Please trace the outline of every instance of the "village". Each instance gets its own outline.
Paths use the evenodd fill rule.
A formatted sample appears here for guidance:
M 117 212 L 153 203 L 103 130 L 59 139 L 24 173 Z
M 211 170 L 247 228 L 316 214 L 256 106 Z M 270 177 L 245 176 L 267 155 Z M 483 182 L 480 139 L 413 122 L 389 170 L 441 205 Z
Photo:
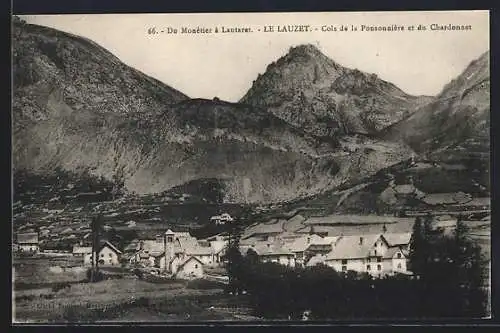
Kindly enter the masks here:
M 279 223 L 270 223 L 247 228 L 240 238 L 240 251 L 242 255 L 256 255 L 261 262 L 271 262 L 292 267 L 302 267 L 323 264 L 332 268 L 339 272 L 353 271 L 367 273 L 375 277 L 396 274 L 412 274 L 408 269 L 408 256 L 411 239 L 411 227 L 402 232 L 388 231 L 388 227 L 393 229 L 395 218 L 387 217 L 359 217 L 357 223 L 376 222 L 366 232 L 344 231 L 334 234 L 335 230 L 327 226 L 329 217 L 312 217 L 307 219 L 297 213 L 289 221 L 289 226 L 294 223 L 309 226 L 292 231 L 283 231 Z M 225 255 L 230 235 L 226 232 L 203 239 L 197 239 L 188 232 L 168 229 L 162 234 L 157 234 L 154 239 L 134 239 L 121 249 L 108 240 L 102 240 L 96 255 L 99 267 L 126 267 L 132 269 L 140 268 L 151 274 L 163 275 L 183 279 L 210 277 L 226 278 L 223 268 L 225 263 Z M 14 251 L 29 255 L 41 254 L 77 257 L 82 267 L 91 267 L 93 259 L 92 248 L 89 236 L 75 242 L 71 251 L 44 250 L 39 243 L 39 233 L 33 232 L 17 233 L 17 241 L 14 245 Z M 437 226 L 452 231 L 457 219 L 449 216 L 435 218 Z M 234 222 L 235 218 L 226 213 L 211 218 L 211 223 L 222 224 Z M 343 223 L 353 223 L 351 216 L 336 215 L 329 219 L 338 225 L 343 218 Z
M 432 220 L 432 226 L 452 236 L 460 217 L 469 227 L 472 238 L 479 243 L 486 258 L 490 259 L 490 213 L 489 200 L 474 199 L 462 193 L 425 194 L 412 184 L 388 185 L 383 197 L 386 201 L 417 196 L 433 204 L 434 210 L 407 210 L 397 214 L 316 214 L 313 209 L 305 207 L 248 221 L 235 234 L 232 227 L 241 224 L 242 217 L 224 212 L 207 218 L 205 225 L 223 231 L 201 236 L 199 232 L 168 223 L 158 223 L 155 228 L 141 226 L 140 222 L 121 220 L 103 223 L 98 246 L 93 254 L 92 240 L 94 236 L 90 221 L 77 223 L 62 219 L 37 225 L 33 222 L 24 223 L 15 230 L 13 246 L 13 275 L 17 317 L 36 320 L 72 320 L 71 311 L 87 311 L 96 307 L 100 321 L 110 306 L 116 309 L 129 306 L 141 311 L 136 299 L 148 299 L 148 304 L 163 307 L 164 320 L 170 320 L 174 308 L 190 305 L 179 314 L 175 314 L 175 320 L 190 320 L 194 315 L 209 319 L 254 320 L 246 290 L 231 293 L 227 253 L 229 246 L 236 238 L 240 254 L 250 262 L 273 263 L 284 269 L 294 271 L 316 267 L 328 267 L 349 279 L 358 276 L 367 276 L 380 281 L 387 277 L 403 275 L 413 279 L 410 261 L 410 249 L 414 224 L 418 217 Z M 94 260 L 101 276 L 97 283 L 90 283 L 93 279 L 89 274 L 95 270 Z M 82 301 L 86 302 L 85 308 L 70 310 Z M 56 312 L 45 311 L 46 306 L 58 307 Z M 206 299 L 206 305 L 201 308 L 197 305 L 200 299 Z M 150 312 L 139 317 L 151 318 Z M 125 313 L 120 316 L 128 319 L 130 315 Z

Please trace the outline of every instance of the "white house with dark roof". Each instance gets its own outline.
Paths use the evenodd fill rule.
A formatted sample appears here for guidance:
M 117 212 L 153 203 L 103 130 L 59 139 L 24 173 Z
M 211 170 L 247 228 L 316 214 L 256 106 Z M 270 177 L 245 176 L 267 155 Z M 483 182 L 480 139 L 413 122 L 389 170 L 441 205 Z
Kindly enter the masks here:
M 370 256 L 370 252 L 375 246 L 375 242 L 379 239 L 380 235 L 362 235 L 342 236 L 338 241 L 335 246 L 325 259 L 325 264 L 333 268 L 339 272 L 346 272 L 350 270 L 360 272 L 364 272 L 372 270 L 372 265 Z
M 213 240 L 215 241 L 210 241 L 210 245 L 212 249 L 214 264 L 215 265 L 222 265 L 224 260 L 224 256 L 228 245 L 228 241 L 226 240 Z
M 98 253 L 98 257 L 97 259 L 99 263 L 99 265 L 106 266 L 119 266 L 120 264 L 120 258 L 122 254 L 122 252 L 111 243 L 109 241 L 105 241 L 101 246 Z
M 37 232 L 26 232 L 24 233 L 18 233 L 17 236 L 17 242 L 19 251 L 32 253 L 36 253 L 40 251 L 39 244 L 39 236 Z
M 409 273 L 407 269 L 408 252 L 411 235 L 406 233 L 399 234 L 382 234 L 360 235 L 343 236 L 339 238 L 332 250 L 324 260 L 325 264 L 340 272 L 345 272 L 351 270 L 358 272 L 364 272 L 374 276 L 389 275 L 397 273 L 401 273 L 405 274 Z
M 223 225 L 231 222 L 235 220 L 227 213 L 222 213 L 224 214 L 213 216 L 210 219 L 211 222 L 216 224 L 217 225 Z
M 295 261 L 297 265 L 305 265 L 308 259 L 318 254 L 326 254 L 330 252 L 338 237 L 321 237 L 315 234 L 310 235 L 303 235 L 289 242 L 285 243 L 285 245 L 291 252 L 295 254 Z
M 204 265 L 202 261 L 197 258 L 193 256 L 190 256 L 185 259 L 181 260 L 181 259 L 173 265 L 173 269 L 172 273 L 178 278 L 183 279 L 187 279 L 200 278 L 204 276 Z
M 272 241 L 274 242 L 261 241 L 248 245 L 244 245 L 240 246 L 240 252 L 244 255 L 248 255 L 253 252 L 258 257 L 261 262 L 270 262 L 292 267 L 295 267 L 296 264 L 295 259 L 295 253 L 291 251 L 289 247 L 279 240 Z

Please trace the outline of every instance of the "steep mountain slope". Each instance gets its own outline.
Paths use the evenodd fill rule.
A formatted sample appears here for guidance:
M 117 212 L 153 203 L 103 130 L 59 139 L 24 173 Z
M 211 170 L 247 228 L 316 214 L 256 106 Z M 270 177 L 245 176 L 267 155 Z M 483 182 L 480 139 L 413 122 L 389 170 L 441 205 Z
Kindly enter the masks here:
M 188 182 L 206 179 L 218 179 L 224 187 L 225 202 L 263 202 L 287 200 L 316 193 L 374 173 L 380 168 L 396 163 L 411 153 L 407 147 L 391 143 L 382 143 L 362 136 L 327 140 L 305 132 L 263 109 L 215 100 L 189 99 L 181 93 L 123 64 L 107 51 L 87 40 L 48 28 L 16 23 L 13 30 L 14 64 L 13 159 L 15 171 L 38 175 L 48 175 L 59 169 L 74 175 L 90 174 L 123 184 L 128 191 L 143 194 L 159 193 Z
M 432 157 L 442 159 L 457 159 L 466 158 L 489 157 L 490 72 L 488 51 L 477 59 L 470 63 L 468 67 L 455 79 L 445 86 L 443 90 L 434 101 L 400 122 L 386 129 L 384 137 L 390 140 L 402 140 L 411 146 L 416 151 L 427 154 Z
M 373 134 L 413 113 L 419 106 L 428 102 L 433 98 L 410 96 L 392 84 L 380 79 L 374 74 L 369 74 L 340 66 L 320 52 L 315 46 L 307 44 L 291 48 L 287 54 L 268 66 L 266 72 L 255 80 L 251 88 L 240 102 L 265 109 L 279 117 L 318 136 L 335 136 L 353 133 Z
M 15 97 L 12 105 L 17 121 L 47 119 L 49 109 L 43 107 L 53 93 L 63 95 L 65 103 L 72 109 L 101 113 L 127 114 L 134 117 L 140 117 L 160 112 L 164 105 L 172 104 L 187 99 L 187 96 L 172 88 L 127 66 L 111 53 L 89 40 L 53 29 L 40 26 L 16 23 L 13 28 L 13 80 Z

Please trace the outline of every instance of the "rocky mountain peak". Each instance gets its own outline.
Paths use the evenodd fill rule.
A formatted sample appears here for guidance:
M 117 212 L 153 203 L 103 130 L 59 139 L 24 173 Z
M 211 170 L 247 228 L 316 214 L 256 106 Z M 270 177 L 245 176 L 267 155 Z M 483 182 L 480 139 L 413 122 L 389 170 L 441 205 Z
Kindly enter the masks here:
M 251 88 L 240 102 L 263 109 L 292 124 L 314 135 L 325 137 L 335 137 L 351 133 L 373 134 L 411 114 L 424 100 L 407 94 L 393 84 L 380 79 L 377 75 L 366 73 L 356 69 L 349 69 L 338 64 L 324 54 L 315 46 L 310 43 L 291 47 L 287 54 L 268 66 L 266 72 L 258 75 Z

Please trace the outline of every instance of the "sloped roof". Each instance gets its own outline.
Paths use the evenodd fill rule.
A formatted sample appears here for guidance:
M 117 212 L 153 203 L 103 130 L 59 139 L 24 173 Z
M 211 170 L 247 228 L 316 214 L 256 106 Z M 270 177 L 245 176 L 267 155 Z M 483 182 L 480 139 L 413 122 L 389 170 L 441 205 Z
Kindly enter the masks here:
M 364 258 L 368 256 L 370 251 L 380 236 L 379 234 L 373 234 L 369 235 L 362 235 L 342 236 L 337 242 L 330 253 L 327 256 L 327 260 L 346 259 L 351 259 Z M 360 238 L 363 238 L 361 245 L 360 243 Z
M 405 245 L 409 244 L 411 237 L 411 233 L 385 233 L 382 235 L 389 245 L 390 246 Z
M 247 247 L 245 252 L 244 250 L 245 255 L 249 248 L 250 249 L 254 250 L 259 256 L 282 255 L 293 255 L 293 252 L 287 247 L 280 244 L 276 242 L 272 244 L 268 242 L 258 242 L 253 246 Z
M 217 240 L 215 241 L 211 241 L 210 244 L 211 247 L 214 254 L 221 252 L 227 246 L 228 242 L 226 241 L 221 240 Z
M 209 255 L 213 253 L 213 249 L 211 247 L 207 247 L 197 246 L 186 251 L 186 254 L 191 255 Z
M 191 256 L 187 258 L 179 264 L 178 269 L 179 270 L 185 266 L 188 262 L 194 260 L 201 264 L 203 267 L 204 263 L 201 260 L 194 256 Z
M 18 244 L 31 244 L 38 243 L 38 233 L 34 232 L 30 232 L 32 233 L 19 233 L 17 236 L 17 240 Z
M 152 253 L 163 252 L 164 250 L 164 246 L 163 242 L 159 243 L 155 240 L 144 240 L 140 241 L 142 244 L 142 246 L 141 251 L 145 253 Z
M 307 263 L 306 262 L 306 266 L 310 267 L 313 266 L 324 263 L 326 258 L 326 256 L 324 255 L 316 255 L 312 257 L 311 257 Z
M 176 253 L 185 253 L 189 255 L 205 255 L 212 254 L 213 250 L 211 246 L 203 246 L 199 243 L 197 239 L 193 237 L 179 237 L 176 241 L 174 248 Z
M 122 252 L 111 243 L 109 241 L 105 241 L 103 245 L 102 244 L 101 249 L 107 246 L 112 250 L 117 253 L 120 254 L 122 254 Z
M 73 249 L 72 253 L 75 254 L 85 254 L 92 253 L 92 247 L 74 246 Z
M 133 240 L 125 247 L 124 251 L 135 251 L 139 250 L 139 248 L 140 242 L 137 240 Z
M 335 243 L 338 239 L 338 237 L 334 236 L 325 236 L 327 237 L 323 237 L 314 242 L 313 244 L 318 245 L 331 245 Z
M 190 237 L 180 237 L 176 239 L 175 246 L 175 250 L 181 252 L 185 252 L 190 250 L 193 249 L 198 246 L 198 242 L 196 238 Z
M 401 252 L 403 256 L 407 257 L 407 253 L 408 252 L 404 251 L 398 247 L 391 247 L 393 248 L 388 248 L 385 253 L 383 257 L 383 258 L 388 259 L 392 259 L 395 255 L 396 253 Z
M 70 233 L 74 231 L 72 228 L 69 227 L 65 229 L 60 232 L 60 234 L 65 234 Z
M 303 227 L 303 224 L 302 224 L 306 219 L 305 217 L 299 214 L 296 214 L 285 222 L 283 226 L 284 229 L 288 231 L 292 231 L 292 232 L 299 229 Z
M 319 236 L 314 234 L 312 235 L 305 235 L 292 241 L 293 242 L 288 242 L 286 245 L 289 250 L 293 252 L 302 252 L 306 250 L 308 246 L 312 243 L 319 242 L 322 238 Z

